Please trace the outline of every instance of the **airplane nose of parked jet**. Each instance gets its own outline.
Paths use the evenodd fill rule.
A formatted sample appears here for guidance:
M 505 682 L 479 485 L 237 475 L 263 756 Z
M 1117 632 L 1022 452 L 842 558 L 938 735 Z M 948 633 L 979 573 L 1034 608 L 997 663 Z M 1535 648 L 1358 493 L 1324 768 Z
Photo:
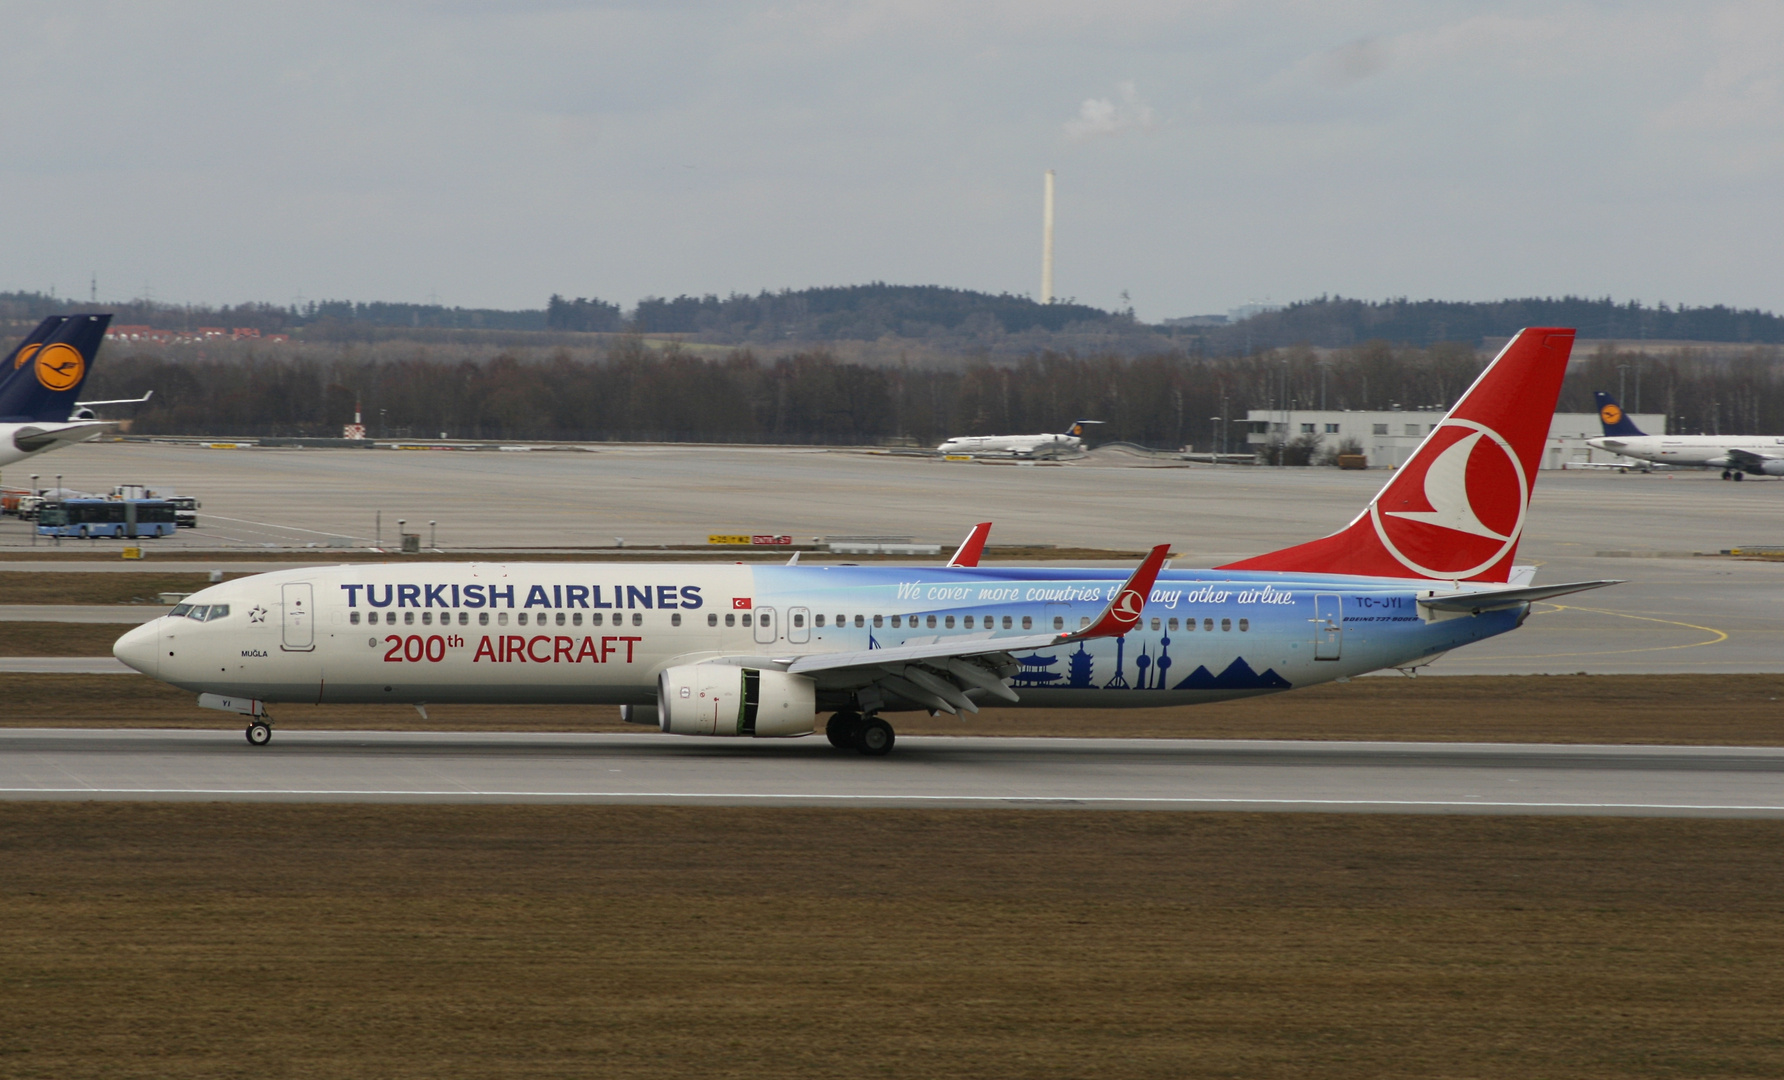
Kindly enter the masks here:
M 153 678 L 158 677 L 159 663 L 159 618 L 131 630 L 118 639 L 113 646 L 114 656 L 128 666 Z

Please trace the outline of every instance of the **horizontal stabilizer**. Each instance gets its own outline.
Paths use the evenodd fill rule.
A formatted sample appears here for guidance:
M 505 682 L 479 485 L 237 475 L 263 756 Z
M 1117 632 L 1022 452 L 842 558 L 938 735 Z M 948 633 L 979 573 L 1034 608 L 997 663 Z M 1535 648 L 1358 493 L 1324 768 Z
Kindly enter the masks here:
M 1475 614 L 1512 607 L 1517 605 L 1590 590 L 1622 583 L 1620 578 L 1484 591 L 1459 594 L 1434 594 L 1417 600 L 1420 605 L 1437 610 Z

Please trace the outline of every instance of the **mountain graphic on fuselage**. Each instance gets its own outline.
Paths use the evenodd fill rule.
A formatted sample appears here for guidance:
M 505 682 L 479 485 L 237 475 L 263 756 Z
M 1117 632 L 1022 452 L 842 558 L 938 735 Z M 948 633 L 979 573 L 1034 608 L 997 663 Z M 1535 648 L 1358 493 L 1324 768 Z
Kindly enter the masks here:
M 1172 689 L 1179 690 L 1289 689 L 1292 684 L 1275 672 L 1273 668 L 1257 674 L 1242 657 L 1236 659 L 1217 676 L 1210 673 L 1206 666 L 1198 666 Z

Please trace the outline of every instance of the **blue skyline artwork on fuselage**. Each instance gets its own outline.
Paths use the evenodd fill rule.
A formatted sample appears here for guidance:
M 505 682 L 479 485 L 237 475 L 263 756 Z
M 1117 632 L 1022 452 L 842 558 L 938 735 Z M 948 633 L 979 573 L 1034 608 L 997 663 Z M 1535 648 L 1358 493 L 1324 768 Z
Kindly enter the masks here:
M 1168 677 L 1173 661 L 1169 654 L 1170 636 L 1159 638 L 1159 653 L 1155 658 L 1144 644 L 1134 662 L 1137 672 L 1130 683 L 1125 671 L 1125 636 L 1115 639 L 1117 649 L 1115 673 L 1099 686 L 1095 679 L 1095 657 L 1081 640 L 1067 659 L 1067 671 L 1063 674 L 1052 669 L 1058 662 L 1058 656 L 1035 653 L 1016 658 L 1022 669 L 1012 678 L 1012 686 L 1019 687 L 1062 686 L 1081 689 L 1137 690 L 1158 689 L 1192 690 L 1290 689 L 1293 685 L 1270 667 L 1258 673 L 1241 657 L 1237 658 L 1217 675 L 1201 664 L 1174 686 L 1169 685 Z

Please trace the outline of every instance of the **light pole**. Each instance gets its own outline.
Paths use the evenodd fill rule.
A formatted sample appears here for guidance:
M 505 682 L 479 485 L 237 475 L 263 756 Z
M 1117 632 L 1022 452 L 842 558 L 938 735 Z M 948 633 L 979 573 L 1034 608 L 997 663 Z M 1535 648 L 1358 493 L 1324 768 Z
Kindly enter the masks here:
M 436 531 L 437 521 L 430 519 L 429 524 L 430 528 L 429 549 L 433 550 L 437 548 L 436 541 Z
M 1630 366 L 1626 363 L 1619 363 L 1617 367 L 1619 372 L 1619 390 L 1618 401 L 1620 406 L 1627 409 L 1629 400 L 1626 395 L 1626 377 Z
M 1224 416 L 1214 416 L 1209 419 L 1220 426 L 1217 429 L 1218 435 L 1218 439 L 1216 455 L 1216 462 L 1218 462 L 1218 457 L 1226 452 L 1225 427 L 1226 420 Z

